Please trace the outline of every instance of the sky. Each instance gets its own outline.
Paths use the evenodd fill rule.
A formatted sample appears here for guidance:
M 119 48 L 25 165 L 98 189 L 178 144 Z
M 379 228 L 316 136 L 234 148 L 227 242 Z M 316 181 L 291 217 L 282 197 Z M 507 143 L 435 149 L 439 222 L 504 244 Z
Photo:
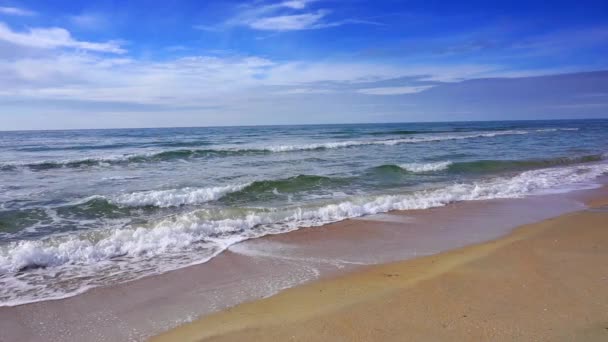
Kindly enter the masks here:
M 75 1 L 71 0 L 25 1 L 0 0 L 0 130 L 291 124 L 529 119 L 608 118 L 608 1 L 494 1 L 302 0 L 108 1 Z

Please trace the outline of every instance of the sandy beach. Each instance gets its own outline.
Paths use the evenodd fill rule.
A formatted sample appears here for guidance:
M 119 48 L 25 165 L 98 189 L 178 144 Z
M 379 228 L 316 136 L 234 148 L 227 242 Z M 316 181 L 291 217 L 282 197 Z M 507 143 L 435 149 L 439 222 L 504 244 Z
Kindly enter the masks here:
M 590 208 L 532 224 L 522 226 L 506 237 L 438 254 L 400 262 L 368 267 L 352 273 L 322 280 L 286 290 L 272 297 L 243 304 L 206 317 L 155 337 L 152 341 L 387 341 L 443 341 L 447 340 L 538 341 L 606 341 L 608 336 L 608 197 L 605 189 L 587 202 Z

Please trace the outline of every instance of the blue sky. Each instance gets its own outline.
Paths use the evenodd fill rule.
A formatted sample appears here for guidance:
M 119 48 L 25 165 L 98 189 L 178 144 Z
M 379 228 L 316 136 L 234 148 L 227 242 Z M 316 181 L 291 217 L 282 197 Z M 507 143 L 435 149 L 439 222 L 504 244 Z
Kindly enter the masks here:
M 534 119 L 592 117 L 608 117 L 608 73 L 608 21 L 608 3 L 604 1 L 537 2 L 349 0 L 204 1 L 0 1 L 0 129 L 19 129 L 182 126 L 455 120 Z

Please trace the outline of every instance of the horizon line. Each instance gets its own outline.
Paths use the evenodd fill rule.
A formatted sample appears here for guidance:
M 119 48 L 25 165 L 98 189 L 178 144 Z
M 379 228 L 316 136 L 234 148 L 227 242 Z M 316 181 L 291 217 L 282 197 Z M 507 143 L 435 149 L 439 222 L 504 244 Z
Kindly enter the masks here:
M 367 125 L 390 124 L 409 124 L 432 123 L 460 123 L 483 122 L 512 122 L 551 121 L 595 121 L 608 120 L 608 116 L 601 118 L 570 118 L 548 119 L 518 119 L 496 120 L 464 120 L 442 121 L 402 121 L 380 122 L 364 122 L 342 123 L 325 123 L 277 124 L 259 124 L 237 125 L 218 125 L 196 126 L 170 126 L 148 127 L 119 127 L 113 128 L 109 127 L 103 128 L 76 128 L 54 129 L 27 129 L 5 130 L 0 130 L 0 133 L 19 132 L 48 132 L 98 130 L 132 130 L 139 129 L 143 130 L 160 129 L 182 129 L 215 128 L 232 128 L 277 127 L 300 126 L 326 126 L 349 125 Z

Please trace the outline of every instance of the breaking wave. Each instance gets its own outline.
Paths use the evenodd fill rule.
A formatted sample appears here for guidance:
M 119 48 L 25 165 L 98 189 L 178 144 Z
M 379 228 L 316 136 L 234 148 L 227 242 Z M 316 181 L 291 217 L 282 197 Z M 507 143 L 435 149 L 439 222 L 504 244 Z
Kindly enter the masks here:
M 400 170 L 413 173 L 426 173 L 444 171 L 456 173 L 493 173 L 505 171 L 518 171 L 539 168 L 551 167 L 584 163 L 597 162 L 605 159 L 605 155 L 598 154 L 573 157 L 561 157 L 545 159 L 519 160 L 480 160 L 464 162 L 459 162 L 445 161 L 425 163 L 409 163 L 397 165 L 382 165 L 376 169 L 384 169 L 388 171 Z
M 203 188 L 187 188 L 164 190 L 155 190 L 122 194 L 114 198 L 110 199 L 112 203 L 123 206 L 137 207 L 142 206 L 169 207 L 200 204 L 216 200 L 229 193 L 241 190 L 249 186 L 249 184 L 241 184 L 237 185 L 232 185 Z
M 438 171 L 445 170 L 451 165 L 454 164 L 450 161 L 442 161 L 444 162 L 426 163 L 416 163 L 402 164 L 398 166 L 405 170 L 415 173 L 421 173 Z
M 551 189 L 578 188 L 586 186 L 596 178 L 608 172 L 608 163 L 570 166 L 565 166 L 526 171 L 511 177 L 499 177 L 468 183 L 459 183 L 436 188 L 400 194 L 369 197 L 354 197 L 346 201 L 315 206 L 257 209 L 204 209 L 178 214 L 147 225 L 136 225 L 120 228 L 108 228 L 64 236 L 52 236 L 34 241 L 16 241 L 0 249 L 0 276 L 11 274 L 16 277 L 29 273 L 23 270 L 37 270 L 39 276 L 43 278 L 45 268 L 61 269 L 65 272 L 56 272 L 56 282 L 73 282 L 76 278 L 80 284 L 77 289 L 63 288 L 61 297 L 83 290 L 82 281 L 93 287 L 103 283 L 99 278 L 109 276 L 99 272 L 99 268 L 107 268 L 107 272 L 117 272 L 114 278 L 123 281 L 196 263 L 204 262 L 235 242 L 270 234 L 284 233 L 303 227 L 317 226 L 350 218 L 396 210 L 424 209 L 446 205 L 453 202 L 502 198 L 517 198 Z M 47 287 L 36 282 L 36 275 L 31 275 L 20 280 L 30 283 L 17 285 L 7 281 L 0 291 L 0 305 L 15 304 L 9 300 L 18 298 L 21 303 L 50 297 Z M 51 296 L 58 296 L 56 288 Z

